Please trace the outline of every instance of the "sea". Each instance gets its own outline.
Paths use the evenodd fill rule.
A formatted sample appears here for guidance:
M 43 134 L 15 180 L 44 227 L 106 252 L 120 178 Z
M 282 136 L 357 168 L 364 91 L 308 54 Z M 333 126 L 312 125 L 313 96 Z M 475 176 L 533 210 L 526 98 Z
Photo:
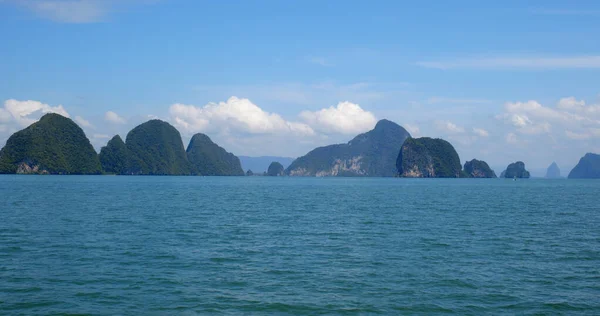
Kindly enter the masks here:
M 186 315 L 227 314 L 310 315 L 423 314 L 492 315 L 600 315 L 600 180 L 432 179 L 362 178 L 81 176 L 26 176 L 0 175 L 0 315 Z

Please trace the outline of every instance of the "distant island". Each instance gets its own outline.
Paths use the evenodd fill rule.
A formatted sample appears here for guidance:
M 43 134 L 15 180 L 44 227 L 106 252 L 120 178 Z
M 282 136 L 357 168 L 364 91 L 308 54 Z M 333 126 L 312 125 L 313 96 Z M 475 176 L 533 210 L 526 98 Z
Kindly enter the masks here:
M 435 139 L 424 137 L 422 138 L 410 138 L 406 140 L 402 146 L 398 156 L 396 164 L 399 176 L 403 177 L 420 178 L 460 178 L 462 169 L 459 157 L 453 146 L 448 142 L 442 139 Z
M 544 177 L 551 179 L 561 178 L 561 173 L 559 168 L 555 161 L 547 168 L 546 176 Z
M 509 164 L 506 169 L 506 170 L 501 173 L 501 178 L 530 178 L 530 173 L 525 168 L 525 164 L 521 161 L 517 161 L 517 162 Z
M 259 157 L 253 161 L 259 169 L 265 169 L 254 173 L 250 167 L 244 172 L 240 158 L 221 147 L 204 134 L 195 134 L 185 149 L 179 131 L 169 123 L 155 119 L 138 125 L 128 133 L 125 141 L 117 134 L 97 154 L 82 129 L 73 120 L 51 112 L 26 128 L 13 134 L 0 151 L 0 174 L 48 174 L 65 175 L 70 174 L 93 175 L 105 174 L 126 175 L 165 175 L 244 176 L 261 175 L 270 176 L 399 177 L 422 178 L 495 178 L 496 174 L 485 161 L 473 159 L 462 165 L 458 153 L 447 140 L 424 137 L 414 138 L 401 126 L 388 120 L 380 120 L 372 130 L 357 136 L 347 143 L 319 147 L 296 159 L 280 157 Z M 568 178 L 600 178 L 600 155 L 587 153 L 569 174 Z M 530 178 L 523 162 L 518 161 L 508 165 L 501 178 Z M 548 168 L 547 177 L 561 176 L 558 167 L 555 162 Z M 253 157 L 244 157 L 246 162 L 252 161 Z M 282 163 L 290 163 L 287 168 Z
M 578 163 L 571 171 L 568 176 L 569 179 L 600 179 L 600 155 L 591 153 L 587 153 L 584 157 L 582 157 Z
M 238 156 L 240 160 L 242 168 L 247 171 L 250 170 L 254 174 L 266 172 L 269 166 L 273 162 L 277 162 L 281 163 L 285 170 L 295 159 L 290 157 L 268 156 L 251 157 L 249 156 Z
M 331 145 L 317 148 L 297 159 L 286 169 L 286 174 L 292 176 L 360 176 L 383 177 L 394 177 L 397 173 L 395 162 L 400 148 L 404 142 L 410 135 L 404 128 L 397 124 L 388 120 L 380 120 L 372 130 L 357 136 L 347 143 Z
M 70 119 L 57 114 L 45 114 L 41 119 L 23 130 L 14 133 L 7 141 L 5 146 L 0 151 L 0 173 L 8 174 L 101 174 L 102 170 L 98 156 L 83 130 L 74 122 Z
M 481 160 L 473 159 L 473 160 L 466 162 L 464 166 L 464 176 L 471 178 L 497 178 L 495 173 L 489 166 L 486 162 Z
M 285 174 L 285 170 L 282 164 L 278 162 L 272 162 L 269 166 L 267 171 L 267 175 L 270 176 L 284 176 Z

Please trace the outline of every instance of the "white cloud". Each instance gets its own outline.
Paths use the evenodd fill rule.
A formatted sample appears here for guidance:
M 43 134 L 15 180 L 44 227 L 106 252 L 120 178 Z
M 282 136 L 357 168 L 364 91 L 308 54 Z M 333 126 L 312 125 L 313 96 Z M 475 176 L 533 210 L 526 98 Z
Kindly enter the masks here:
M 74 119 L 74 121 L 82 127 L 88 128 L 92 128 L 94 127 L 91 123 L 80 116 L 76 116 Z
M 4 108 L 0 108 L 0 123 L 7 123 L 11 121 L 12 120 L 12 116 L 11 116 L 10 112 L 9 112 L 5 109 Z
M 347 101 L 341 102 L 335 107 L 332 106 L 315 112 L 306 111 L 300 112 L 300 117 L 308 124 L 315 129 L 327 133 L 356 134 L 367 131 L 373 128 L 377 122 L 376 118 L 371 112 L 363 110 L 359 105 Z
M 586 55 L 582 56 L 550 57 L 503 57 L 481 58 L 471 58 L 440 61 L 420 61 L 415 64 L 427 68 L 440 69 L 444 70 L 453 69 L 591 69 L 600 68 L 600 55 Z
M 403 124 L 402 126 L 410 133 L 412 137 L 419 137 L 421 134 L 420 128 L 416 125 L 410 124 Z
M 449 121 L 436 121 L 435 124 L 436 128 L 440 131 L 445 132 L 451 134 L 457 134 L 464 133 L 465 129 Z
M 4 113 L 0 115 L 4 121 L 7 119 L 6 111 L 7 111 L 15 122 L 22 127 L 25 127 L 37 121 L 43 114 L 50 113 L 56 113 L 66 117 L 70 117 L 66 110 L 60 105 L 53 107 L 47 104 L 32 100 L 22 101 L 11 99 L 4 101 Z
M 91 23 L 103 21 L 107 15 L 118 7 L 135 4 L 144 4 L 156 2 L 152 0 L 9 0 L 5 1 L 25 8 L 31 11 L 40 17 L 62 23 Z
M 483 129 L 479 128 L 473 128 L 473 133 L 481 137 L 489 137 L 489 132 Z
M 577 114 L 584 115 L 590 117 L 600 117 L 600 105 L 586 105 L 586 102 L 583 100 L 578 100 L 574 97 L 569 97 L 563 98 L 559 100 L 557 107 L 562 110 L 575 112 Z
M 511 132 L 506 135 L 506 142 L 510 144 L 514 144 L 518 143 L 518 140 L 517 135 Z
M 380 104 L 387 101 L 402 98 L 410 88 L 410 84 L 405 82 L 390 82 L 386 83 L 376 82 L 356 82 L 344 85 L 334 81 L 321 81 L 310 83 L 284 82 L 244 85 L 203 85 L 194 87 L 194 89 L 209 99 L 221 99 L 225 96 L 238 95 L 243 95 L 258 104 L 278 104 L 295 105 L 307 107 L 317 104 L 336 104 L 341 100 L 351 100 L 355 103 L 362 104 Z
M 280 115 L 273 113 L 268 113 L 247 99 L 241 99 L 234 96 L 229 98 L 226 102 L 214 103 L 210 103 L 202 107 L 198 107 L 193 105 L 177 104 L 173 104 L 169 109 L 171 117 L 177 127 L 189 133 L 199 132 L 214 131 L 218 130 L 225 132 L 235 131 L 244 133 L 257 134 L 280 133 L 292 133 L 304 135 L 314 135 L 314 130 L 307 125 L 302 123 L 285 121 Z
M 584 107 L 585 105 L 585 101 L 581 100 L 577 101 L 575 97 L 567 97 L 565 98 L 561 98 L 558 103 L 558 107 L 559 109 L 568 110 L 578 110 Z
M 126 120 L 122 117 L 120 116 L 116 113 L 112 111 L 107 111 L 109 112 L 106 112 L 104 117 L 106 121 L 116 124 L 125 124 L 126 122 Z

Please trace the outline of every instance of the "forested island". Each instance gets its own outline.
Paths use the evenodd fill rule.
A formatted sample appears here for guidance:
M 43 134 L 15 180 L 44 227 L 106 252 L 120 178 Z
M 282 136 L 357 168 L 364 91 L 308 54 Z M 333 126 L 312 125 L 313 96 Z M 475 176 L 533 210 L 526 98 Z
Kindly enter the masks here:
M 246 176 L 257 175 L 250 170 L 243 171 L 239 158 L 212 141 L 207 135 L 199 133 L 193 136 L 185 149 L 179 131 L 169 123 L 156 119 L 140 124 L 128 133 L 125 141 L 117 134 L 97 154 L 84 132 L 73 120 L 51 112 L 26 128 L 13 134 L 0 151 L 0 174 L 69 174 L 96 175 L 103 174 L 126 175 Z M 473 159 L 462 165 L 458 153 L 447 140 L 424 137 L 414 138 L 401 126 L 388 120 L 380 120 L 371 131 L 358 135 L 347 143 L 319 147 L 296 159 L 286 169 L 281 163 L 274 161 L 262 175 L 271 176 L 298 176 L 321 177 L 325 176 L 439 178 L 496 178 L 496 174 L 485 161 Z M 600 178 L 600 155 L 587 153 L 569 174 L 568 178 Z M 530 178 L 523 162 L 518 161 L 508 165 L 500 178 Z M 553 163 L 548 172 L 548 177 L 561 176 L 557 166 Z

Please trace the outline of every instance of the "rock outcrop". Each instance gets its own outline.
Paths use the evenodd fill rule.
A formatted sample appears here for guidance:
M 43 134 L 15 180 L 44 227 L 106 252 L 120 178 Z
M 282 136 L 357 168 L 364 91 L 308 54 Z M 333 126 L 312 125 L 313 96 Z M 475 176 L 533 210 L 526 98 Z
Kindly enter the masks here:
M 397 158 L 396 164 L 399 177 L 426 178 L 457 178 L 461 176 L 462 170 L 459 157 L 453 146 L 446 140 L 424 137 L 422 138 L 408 138 L 404 143 Z
M 475 178 L 497 178 L 495 173 L 489 166 L 486 162 L 480 160 L 474 159 L 469 161 L 464 164 L 464 173 L 466 177 Z
M 348 143 L 332 145 L 316 148 L 304 156 L 297 159 L 287 168 L 286 173 L 291 176 L 361 176 L 384 177 L 393 177 L 396 173 L 395 162 L 402 144 L 410 135 L 404 128 L 393 122 L 381 119 L 371 131 L 358 135 Z
M 501 177 L 504 178 L 530 178 L 530 172 L 525 169 L 525 165 L 522 161 L 518 161 L 516 162 L 508 165 L 506 170 L 502 172 Z

